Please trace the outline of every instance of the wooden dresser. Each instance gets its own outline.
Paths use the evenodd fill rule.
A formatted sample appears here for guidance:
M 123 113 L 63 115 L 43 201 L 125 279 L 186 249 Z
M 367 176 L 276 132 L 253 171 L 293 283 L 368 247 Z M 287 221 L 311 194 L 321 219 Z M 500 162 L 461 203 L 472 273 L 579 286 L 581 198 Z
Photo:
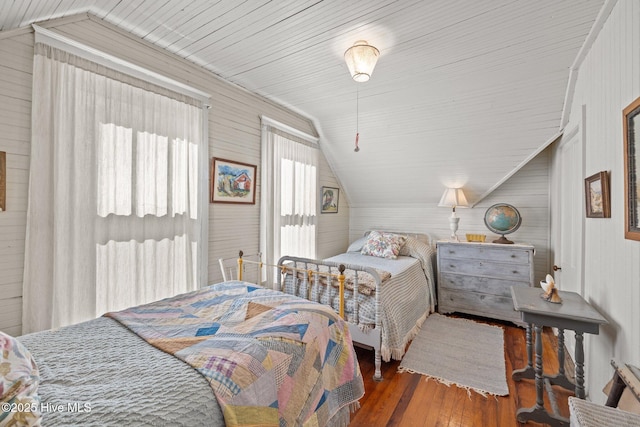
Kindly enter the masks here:
M 437 285 L 438 313 L 458 312 L 509 321 L 523 326 L 520 313 L 515 312 L 510 290 L 511 286 L 534 286 L 533 246 L 520 244 L 503 244 L 437 241 L 438 280 Z

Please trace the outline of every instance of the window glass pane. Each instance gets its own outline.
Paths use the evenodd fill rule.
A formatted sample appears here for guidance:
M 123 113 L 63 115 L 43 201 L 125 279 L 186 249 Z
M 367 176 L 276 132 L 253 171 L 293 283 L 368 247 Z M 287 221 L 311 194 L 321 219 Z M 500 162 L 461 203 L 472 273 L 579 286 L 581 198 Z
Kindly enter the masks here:
M 295 204 L 295 214 L 304 216 L 307 215 L 315 216 L 316 210 L 316 167 L 311 165 L 306 164 L 299 162 L 295 162 L 295 192 L 292 196 Z
M 198 215 L 198 164 L 199 160 L 198 149 L 198 144 L 189 142 L 188 146 L 189 150 L 189 180 L 188 185 L 189 191 L 184 193 L 189 195 L 189 214 L 191 219 L 197 219 Z
M 101 123 L 98 130 L 97 169 L 97 212 L 99 216 L 105 217 L 110 214 L 123 215 L 131 215 L 132 197 L 132 129 L 110 123 Z
M 145 215 L 166 216 L 168 209 L 168 197 L 167 193 L 168 179 L 168 137 L 147 132 L 137 132 L 136 169 L 136 215 L 143 218 Z
M 281 254 L 294 254 L 297 256 L 311 258 L 315 258 L 316 236 L 315 225 L 311 224 L 305 225 L 288 225 L 281 227 Z
M 281 208 L 280 212 L 282 216 L 291 215 L 293 214 L 293 206 L 294 164 L 291 160 L 285 159 L 281 159 L 281 186 L 280 190 Z
M 187 141 L 178 138 L 173 140 L 171 145 L 172 153 L 172 178 L 171 182 L 172 192 L 172 215 L 183 214 L 186 212 L 189 198 L 189 178 L 188 174 L 189 168 L 189 158 L 188 145 Z

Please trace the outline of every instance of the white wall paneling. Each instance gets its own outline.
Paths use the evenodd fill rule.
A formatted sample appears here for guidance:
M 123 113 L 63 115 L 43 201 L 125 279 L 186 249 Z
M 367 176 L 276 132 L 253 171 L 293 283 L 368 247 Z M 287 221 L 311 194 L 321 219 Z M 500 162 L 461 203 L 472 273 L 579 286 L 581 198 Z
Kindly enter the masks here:
M 640 366 L 640 272 L 640 242 L 624 239 L 624 181 L 622 123 L 622 110 L 640 95 L 640 3 L 633 1 L 617 1 L 612 11 L 579 68 L 567 129 L 576 128 L 584 119 L 585 155 L 585 172 L 581 179 L 603 170 L 610 171 L 611 219 L 586 218 L 584 230 L 584 279 L 581 287 L 584 297 L 610 321 L 608 325 L 601 327 L 599 336 L 585 336 L 586 379 L 589 396 L 592 400 L 602 403 L 606 396 L 600 391 L 613 374 L 608 363 L 611 358 Z M 567 172 L 554 169 L 553 176 Z M 552 224 L 553 234 L 558 233 L 557 225 Z
M 466 233 L 486 234 L 488 242 L 498 237 L 490 232 L 484 224 L 484 215 L 487 208 L 496 203 L 509 203 L 517 208 L 523 219 L 521 227 L 513 234 L 509 235 L 509 239 L 521 243 L 528 243 L 535 247 L 534 263 L 535 267 L 535 281 L 542 280 L 550 270 L 549 261 L 549 171 L 550 149 L 545 149 L 530 162 L 474 207 L 469 209 L 457 208 L 456 212 L 460 219 L 458 235 L 464 241 Z M 412 204 L 376 208 L 351 206 L 350 240 L 354 240 L 370 229 L 384 229 L 397 231 L 428 232 L 440 239 L 447 239 L 450 235 L 448 218 L 452 214 L 450 209 L 437 207 L 435 203 L 431 205 Z M 422 185 L 440 185 L 434 178 L 434 182 L 426 182 Z M 415 191 L 419 191 L 421 185 L 415 185 Z
M 0 37 L 0 151 L 6 151 L 7 184 L 6 211 L 0 214 L 0 329 L 11 334 L 19 334 L 21 330 L 22 294 L 22 279 L 23 273 L 30 145 L 31 123 L 31 93 L 33 46 L 33 34 L 29 31 L 18 30 L 10 33 L 11 37 Z

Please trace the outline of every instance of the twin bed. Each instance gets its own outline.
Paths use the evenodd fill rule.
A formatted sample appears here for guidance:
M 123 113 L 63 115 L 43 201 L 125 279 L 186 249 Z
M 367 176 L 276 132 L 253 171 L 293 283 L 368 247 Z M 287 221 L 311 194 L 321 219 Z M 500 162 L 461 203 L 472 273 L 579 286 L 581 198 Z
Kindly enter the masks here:
M 336 289 L 339 285 L 336 276 L 341 265 L 345 267 L 345 290 L 343 294 L 344 317 L 349 323 L 352 337 L 355 342 L 372 347 L 375 351 L 375 368 L 374 379 L 381 380 L 381 360 L 402 359 L 408 344 L 413 338 L 428 315 L 434 311 L 436 302 L 434 271 L 435 253 L 435 241 L 427 234 L 396 233 L 372 231 L 352 243 L 346 252 L 321 261 L 317 261 L 287 256 L 281 258 L 277 265 L 288 267 L 287 273 L 279 276 L 278 289 L 330 306 L 339 311 L 341 296 Z M 331 274 L 333 287 L 328 287 L 322 277 L 325 272 Z
M 42 425 L 81 425 L 85 426 L 158 425 L 212 426 L 223 425 L 346 425 L 364 393 L 364 387 L 353 345 L 353 340 L 376 347 L 376 359 L 401 358 L 408 343 L 434 307 L 433 245 L 427 236 L 403 234 L 394 259 L 364 254 L 373 237 L 389 237 L 387 233 L 377 233 L 354 242 L 347 253 L 323 261 L 286 257 L 281 262 L 280 286 L 284 292 L 267 289 L 241 281 L 228 281 L 175 297 L 113 313 L 80 324 L 23 336 L 16 340 L 0 339 L 4 352 L 23 360 L 13 362 L 14 383 L 0 387 L 2 402 L 11 402 L 10 411 L 0 411 L 0 426 L 25 416 L 16 409 L 28 409 L 23 425 L 37 425 L 39 415 L 43 415 Z M 334 287 L 340 263 L 347 267 L 343 304 L 344 321 L 331 306 L 341 300 Z M 325 278 L 331 285 L 321 285 L 313 270 L 330 272 Z M 288 293 L 303 294 L 304 299 Z

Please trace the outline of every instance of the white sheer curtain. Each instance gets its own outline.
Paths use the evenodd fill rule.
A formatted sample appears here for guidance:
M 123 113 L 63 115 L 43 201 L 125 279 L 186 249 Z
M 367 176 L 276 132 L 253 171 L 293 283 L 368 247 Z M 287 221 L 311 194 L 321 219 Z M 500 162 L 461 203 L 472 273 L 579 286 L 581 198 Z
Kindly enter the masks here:
M 305 141 L 269 125 L 263 125 L 262 130 L 261 231 L 261 251 L 266 264 L 275 264 L 282 255 L 288 255 L 315 258 L 316 254 L 317 195 L 318 149 Z
M 198 102 L 190 98 L 138 80 L 41 43 L 37 43 L 34 67 L 31 158 L 23 301 L 23 333 L 76 323 L 116 310 L 196 289 L 202 284 L 202 263 L 206 262 L 201 235 L 207 209 L 201 202 L 206 197 L 207 145 L 203 132 L 203 111 Z

